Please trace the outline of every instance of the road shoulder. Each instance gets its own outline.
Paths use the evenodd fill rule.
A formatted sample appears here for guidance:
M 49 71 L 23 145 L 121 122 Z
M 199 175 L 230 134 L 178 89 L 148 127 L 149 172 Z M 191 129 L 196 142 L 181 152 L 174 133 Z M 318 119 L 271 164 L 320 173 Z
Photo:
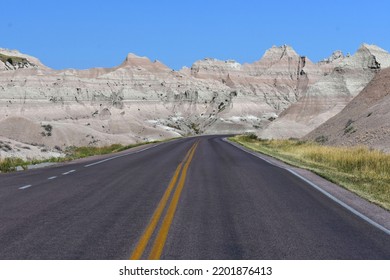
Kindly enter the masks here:
M 390 235 L 390 212 L 362 198 L 348 190 L 327 180 L 308 170 L 292 166 L 272 157 L 249 149 L 241 145 L 228 140 L 226 137 L 222 140 L 240 149 L 273 165 L 289 171 L 291 173 L 307 182 L 315 187 L 318 187 L 323 193 L 328 194 L 332 197 L 341 202 L 341 203 L 335 201 L 340 204 L 342 203 L 354 210 L 358 213 L 384 228 L 386 233 Z M 351 209 L 349 209 L 352 213 Z

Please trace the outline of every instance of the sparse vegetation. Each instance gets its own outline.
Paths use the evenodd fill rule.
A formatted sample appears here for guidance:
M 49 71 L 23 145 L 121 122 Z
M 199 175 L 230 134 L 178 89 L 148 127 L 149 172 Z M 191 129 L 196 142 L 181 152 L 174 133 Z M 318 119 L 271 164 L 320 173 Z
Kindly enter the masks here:
M 53 129 L 52 125 L 48 124 L 46 125 L 42 125 L 40 126 L 44 128 L 44 131 L 42 132 L 41 133 L 42 136 L 51 136 L 52 134 L 52 129 Z
M 6 158 L 2 160 L 0 160 L 0 171 L 2 172 L 6 172 L 15 171 L 17 166 L 22 166 L 25 170 L 25 166 L 27 166 L 27 163 L 21 159 L 15 158 Z
M 69 147 L 65 150 L 66 156 L 64 157 L 53 157 L 49 159 L 43 160 L 29 160 L 25 161 L 21 159 L 17 158 L 10 158 L 0 159 L 0 172 L 10 172 L 15 171 L 18 166 L 20 166 L 24 169 L 27 169 L 27 165 L 31 165 L 46 162 L 64 162 L 86 157 L 97 155 L 101 155 L 123 151 L 128 149 L 147 144 L 156 143 L 167 141 L 172 139 L 166 139 L 168 140 L 158 141 L 145 142 L 134 144 L 128 145 L 114 144 L 109 146 L 97 147 L 89 146 L 91 147 Z M 59 147 L 54 149 L 58 150 Z
M 67 155 L 66 157 L 71 160 L 96 155 L 102 155 L 117 152 L 122 151 L 126 149 L 138 146 L 137 144 L 133 145 L 124 146 L 120 144 L 114 144 L 114 145 L 99 147 L 88 146 L 84 147 L 68 147 L 65 152 Z
M 352 127 L 354 126 L 350 126 L 346 128 L 345 127 L 344 134 L 353 133 L 357 131 L 356 128 Z
M 269 117 L 268 120 L 272 122 L 273 121 L 277 118 L 273 117 Z
M 181 130 L 180 126 L 177 124 L 166 124 L 166 126 L 179 130 Z
M 199 134 L 200 132 L 199 125 L 194 123 L 191 123 L 190 128 L 191 126 L 191 129 L 196 133 L 194 134 Z
M 13 150 L 12 149 L 12 147 L 8 144 L 1 141 L 0 142 L 0 149 L 6 152 L 9 151 Z
M 349 119 L 346 125 L 344 130 L 344 134 L 353 133 L 357 131 L 356 128 L 355 129 L 352 125 L 354 121 L 350 119 Z
M 252 133 L 247 133 L 241 137 L 244 139 L 247 140 L 257 140 L 258 138 L 256 134 Z
M 350 126 L 354 121 L 351 119 L 349 119 L 346 124 L 345 127 L 346 128 Z
M 323 144 L 328 141 L 328 137 L 323 135 L 319 135 L 321 136 L 316 137 L 314 141 L 317 143 L 322 144 Z
M 19 63 L 27 63 L 27 60 L 25 58 L 13 56 L 9 56 L 2 54 L 0 54 L 0 60 L 4 63 L 8 62 L 9 63 L 13 65 L 15 65 Z
M 310 170 L 323 177 L 352 191 L 364 198 L 377 204 L 387 209 L 390 209 L 390 155 L 376 150 L 371 150 L 365 147 L 336 147 L 319 145 L 318 143 L 293 140 L 272 140 L 252 139 L 247 136 L 237 136 L 230 139 L 251 149 L 272 156 L 292 165 Z

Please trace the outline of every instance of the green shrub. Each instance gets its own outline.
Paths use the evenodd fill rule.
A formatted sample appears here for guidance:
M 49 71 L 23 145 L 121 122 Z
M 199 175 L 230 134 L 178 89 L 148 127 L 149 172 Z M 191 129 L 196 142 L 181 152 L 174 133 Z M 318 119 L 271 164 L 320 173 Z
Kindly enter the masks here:
M 328 137 L 323 135 L 319 135 L 321 136 L 316 137 L 314 141 L 317 143 L 323 144 L 324 143 L 328 141 Z

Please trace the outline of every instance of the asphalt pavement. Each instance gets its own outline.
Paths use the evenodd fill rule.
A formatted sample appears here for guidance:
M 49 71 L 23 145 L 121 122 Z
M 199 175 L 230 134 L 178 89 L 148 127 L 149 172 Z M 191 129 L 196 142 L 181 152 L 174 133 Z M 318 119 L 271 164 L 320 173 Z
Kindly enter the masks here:
M 270 164 L 223 141 L 223 136 L 201 136 L 150 145 L 111 155 L 96 157 L 39 169 L 0 175 L 0 259 L 334 259 L 390 259 L 390 235 L 380 230 L 333 201 L 301 179 L 283 169 Z

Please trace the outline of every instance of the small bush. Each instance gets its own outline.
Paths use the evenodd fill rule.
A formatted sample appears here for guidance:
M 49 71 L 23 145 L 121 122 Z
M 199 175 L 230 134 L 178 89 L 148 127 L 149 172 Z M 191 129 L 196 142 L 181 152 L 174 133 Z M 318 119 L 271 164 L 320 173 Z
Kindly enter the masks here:
M 328 137 L 323 135 L 319 135 L 321 136 L 316 137 L 314 141 L 317 143 L 322 144 L 328 141 Z
M 4 158 L 6 159 L 0 160 L 0 171 L 2 172 L 6 172 L 15 171 L 17 166 L 22 166 L 25 170 L 25 166 L 27 166 L 27 162 L 26 162 L 21 159 L 17 158 Z
M 53 134 L 51 133 L 53 128 L 52 125 L 48 124 L 46 125 L 42 125 L 40 126 L 44 128 L 44 130 L 45 131 L 41 132 L 41 135 L 45 137 L 46 136 L 50 136 Z
M 191 123 L 190 128 L 191 126 L 191 129 L 196 133 L 194 134 L 199 134 L 200 132 L 199 125 L 195 124 L 196 123 Z
M 243 137 L 247 140 L 257 140 L 258 138 L 256 134 L 252 133 L 246 133 Z
M 354 121 L 351 119 L 349 119 L 346 124 L 345 127 L 346 128 L 348 128 Z
M 8 62 L 9 63 L 13 65 L 15 65 L 19 63 L 26 63 L 28 62 L 27 59 L 20 57 L 13 56 L 9 56 L 2 54 L 0 54 L 0 61 L 2 61 L 4 63 Z
M 351 134 L 357 131 L 353 126 L 350 126 L 344 129 L 344 134 L 346 134 L 351 133 Z
M 351 119 L 350 118 L 346 124 L 344 131 L 344 134 L 353 133 L 357 131 L 352 125 L 354 121 Z
M 9 151 L 13 150 L 12 149 L 12 147 L 10 145 L 3 142 L 1 143 L 0 144 L 0 149 L 6 152 Z
M 53 127 L 51 126 L 53 125 L 48 124 L 46 125 L 42 125 L 42 126 L 45 130 L 47 132 L 51 132 Z

